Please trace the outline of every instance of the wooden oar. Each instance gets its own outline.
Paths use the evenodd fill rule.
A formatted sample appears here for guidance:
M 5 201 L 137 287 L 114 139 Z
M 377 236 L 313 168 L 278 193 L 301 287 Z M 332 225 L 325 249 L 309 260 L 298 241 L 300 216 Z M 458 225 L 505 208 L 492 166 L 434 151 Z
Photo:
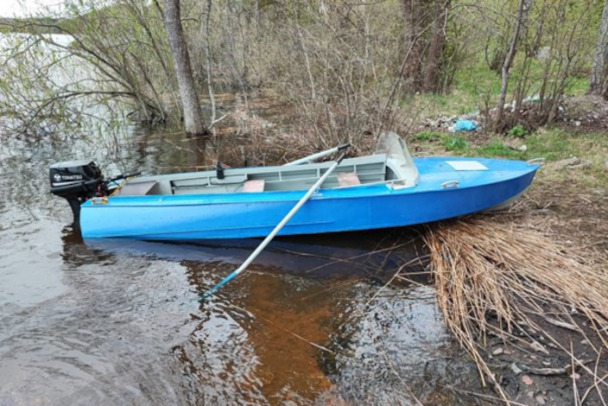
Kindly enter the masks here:
M 199 301 L 202 301 L 215 293 L 223 286 L 246 269 L 264 249 L 277 234 L 298 211 L 310 198 L 327 178 L 332 173 L 345 157 L 343 153 L 338 159 L 317 181 L 281 221 L 260 244 L 244 262 L 241 266 L 230 274 L 209 290 L 199 297 Z

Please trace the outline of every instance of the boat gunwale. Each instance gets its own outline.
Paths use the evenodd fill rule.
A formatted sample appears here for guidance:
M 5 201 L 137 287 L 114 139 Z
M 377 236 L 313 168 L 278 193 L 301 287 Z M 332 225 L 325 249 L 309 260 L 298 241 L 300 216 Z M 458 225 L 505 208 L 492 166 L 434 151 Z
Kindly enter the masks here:
M 252 204 L 269 204 L 281 202 L 297 201 L 306 190 L 294 190 L 284 191 L 276 191 L 252 192 L 240 192 L 209 194 L 120 196 L 112 196 L 103 201 L 95 202 L 94 199 L 104 199 L 102 198 L 95 198 L 83 203 L 82 208 L 112 208 L 163 207 L 223 205 Z M 423 181 L 425 175 L 421 175 L 421 182 L 415 187 L 391 188 L 389 184 L 403 181 L 401 180 L 392 180 L 367 184 L 345 186 L 328 189 L 320 189 L 312 196 L 311 200 L 332 200 L 371 198 L 380 198 L 388 196 L 416 194 L 443 193 L 452 191 L 465 190 L 488 186 L 522 178 L 538 170 L 540 166 L 533 165 L 528 171 L 518 171 L 518 175 L 512 177 L 497 179 L 491 182 L 462 185 L 456 188 L 443 188 L 439 185 L 434 188 L 422 188 L 426 182 Z M 377 189 L 378 193 L 334 194 L 333 190 L 339 192 L 365 189 Z M 329 191 L 329 195 L 323 193 Z

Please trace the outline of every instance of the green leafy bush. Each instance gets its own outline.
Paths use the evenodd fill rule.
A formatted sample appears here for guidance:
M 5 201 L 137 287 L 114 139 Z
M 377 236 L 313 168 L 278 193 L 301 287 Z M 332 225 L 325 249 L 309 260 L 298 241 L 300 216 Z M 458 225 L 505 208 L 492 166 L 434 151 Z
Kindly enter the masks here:
M 526 129 L 522 126 L 518 124 L 514 126 L 506 133 L 511 136 L 515 137 L 520 138 L 524 137 L 527 133 Z

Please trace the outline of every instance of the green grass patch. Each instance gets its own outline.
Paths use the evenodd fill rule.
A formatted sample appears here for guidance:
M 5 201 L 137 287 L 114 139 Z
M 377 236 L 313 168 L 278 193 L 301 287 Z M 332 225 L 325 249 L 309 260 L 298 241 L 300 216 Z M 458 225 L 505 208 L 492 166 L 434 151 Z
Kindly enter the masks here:
M 562 130 L 556 129 L 551 130 L 541 130 L 529 136 L 526 141 L 530 154 L 542 156 L 549 161 L 555 161 L 571 157 L 580 155 L 580 149 L 579 142 L 575 142 L 577 137 L 572 134 Z
M 435 141 L 443 139 L 444 135 L 443 133 L 435 131 L 424 131 L 415 134 L 411 136 L 411 140 L 416 141 Z
M 478 155 L 486 157 L 493 157 L 513 159 L 526 159 L 526 153 L 514 150 L 510 148 L 506 145 L 499 139 L 492 139 L 488 145 L 481 146 L 474 149 L 474 152 Z
M 464 138 L 457 136 L 447 136 L 444 140 L 444 146 L 447 151 L 463 151 L 467 149 L 468 147 L 468 143 Z

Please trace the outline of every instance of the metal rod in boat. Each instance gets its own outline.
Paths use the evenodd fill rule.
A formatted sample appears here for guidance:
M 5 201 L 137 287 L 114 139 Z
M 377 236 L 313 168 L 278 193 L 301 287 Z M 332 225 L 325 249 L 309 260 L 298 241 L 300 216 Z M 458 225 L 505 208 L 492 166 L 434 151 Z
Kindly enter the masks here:
M 312 162 L 318 159 L 333 153 L 338 152 L 350 147 L 350 144 L 345 144 L 329 149 L 325 151 L 319 152 L 305 157 L 288 163 L 282 166 L 291 166 L 303 164 Z
M 289 212 L 243 263 L 239 268 L 234 271 L 209 290 L 199 297 L 199 301 L 202 301 L 212 295 L 231 280 L 247 268 L 264 249 L 277 234 L 298 211 L 310 198 L 327 178 L 332 173 L 345 157 L 343 153 L 334 164 L 327 169 L 327 170 Z

